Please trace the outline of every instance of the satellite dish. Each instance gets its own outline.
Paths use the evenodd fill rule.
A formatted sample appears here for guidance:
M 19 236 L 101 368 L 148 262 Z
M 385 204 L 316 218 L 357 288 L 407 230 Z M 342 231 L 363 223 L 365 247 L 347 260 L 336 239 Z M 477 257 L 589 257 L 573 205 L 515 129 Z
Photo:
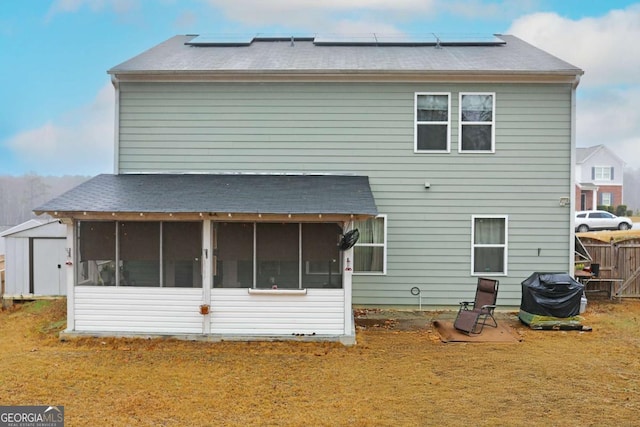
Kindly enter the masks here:
M 340 250 L 347 250 L 351 248 L 355 245 L 359 238 L 360 234 L 358 229 L 354 229 L 349 231 L 343 235 L 340 241 L 339 246 Z

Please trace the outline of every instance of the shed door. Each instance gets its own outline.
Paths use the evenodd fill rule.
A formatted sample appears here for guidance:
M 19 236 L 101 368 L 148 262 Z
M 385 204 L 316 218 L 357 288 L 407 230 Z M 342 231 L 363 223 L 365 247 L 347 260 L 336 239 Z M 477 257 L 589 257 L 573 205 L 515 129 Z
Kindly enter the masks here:
M 43 239 L 33 238 L 33 245 L 32 261 L 33 265 L 33 291 L 34 295 L 66 295 L 66 286 L 65 249 L 66 239 Z

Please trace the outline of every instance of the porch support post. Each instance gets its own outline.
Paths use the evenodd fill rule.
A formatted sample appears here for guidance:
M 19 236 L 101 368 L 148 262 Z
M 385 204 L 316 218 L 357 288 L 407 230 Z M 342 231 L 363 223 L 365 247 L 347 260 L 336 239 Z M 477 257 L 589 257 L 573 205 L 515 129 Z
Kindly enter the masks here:
M 353 248 L 343 251 L 343 255 L 342 265 L 345 267 L 342 275 L 343 279 L 344 303 L 344 334 L 348 336 L 352 334 L 354 329 L 353 321 L 352 300 L 352 279 L 353 257 Z M 345 222 L 343 226 L 343 229 L 345 233 L 351 229 L 349 223 Z
M 203 234 L 202 239 L 203 244 L 202 253 L 202 275 L 203 297 L 202 304 L 211 305 L 212 270 L 213 255 L 212 250 L 212 221 L 208 220 L 204 220 L 202 230 Z M 203 334 L 211 334 L 211 309 L 208 314 L 202 315 L 203 319 Z
M 67 305 L 67 326 L 66 331 L 75 331 L 75 325 L 74 308 L 75 304 L 75 281 L 76 263 L 78 260 L 76 255 L 75 234 L 75 225 L 76 221 L 73 220 L 66 224 L 66 267 Z

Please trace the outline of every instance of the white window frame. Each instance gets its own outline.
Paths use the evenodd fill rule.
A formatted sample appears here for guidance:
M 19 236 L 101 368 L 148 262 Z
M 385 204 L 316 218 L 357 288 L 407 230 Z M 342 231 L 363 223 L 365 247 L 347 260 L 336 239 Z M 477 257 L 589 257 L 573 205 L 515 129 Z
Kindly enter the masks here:
M 611 167 L 609 166 L 594 166 L 594 181 L 600 181 L 602 182 L 607 181 L 612 181 L 611 174 Z
M 458 102 L 458 152 L 462 154 L 491 154 L 495 153 L 495 147 L 496 143 L 495 138 L 496 110 L 496 92 L 460 92 Z M 479 122 L 473 121 L 463 122 L 462 117 L 462 97 L 466 95 L 488 95 L 492 96 L 492 121 L 490 122 L 483 121 Z M 463 150 L 462 145 L 462 128 L 466 125 L 480 125 L 491 126 L 491 150 Z
M 601 205 L 606 206 L 612 206 L 613 194 L 610 192 L 604 192 L 602 193 L 601 194 Z
M 450 153 L 451 141 L 451 92 L 415 92 L 414 97 L 414 153 L 419 154 Z M 448 108 L 447 115 L 447 121 L 418 121 L 418 97 L 424 95 L 447 96 L 447 104 Z M 445 123 L 447 127 L 446 138 L 446 150 L 418 150 L 418 125 L 444 125 Z
M 471 224 L 471 276 L 508 276 L 508 245 L 509 237 L 508 232 L 509 228 L 508 223 L 508 215 L 472 215 Z M 475 223 L 476 219 L 483 219 L 481 218 L 496 219 L 504 219 L 505 229 L 505 240 L 504 244 L 475 244 Z M 482 248 L 488 248 L 495 247 L 504 248 L 503 258 L 504 272 L 474 272 L 475 260 L 475 247 Z
M 355 267 L 353 270 L 353 275 L 357 275 L 368 276 L 375 275 L 379 276 L 387 274 L 387 246 L 388 239 L 387 237 L 388 223 L 387 214 L 380 214 L 375 217 L 376 219 L 383 218 L 383 228 L 384 226 L 383 235 L 384 243 L 361 243 L 357 242 L 354 246 L 369 247 L 383 247 L 383 266 L 382 271 L 360 272 L 355 271 Z M 353 265 L 355 266 L 355 250 L 354 255 Z

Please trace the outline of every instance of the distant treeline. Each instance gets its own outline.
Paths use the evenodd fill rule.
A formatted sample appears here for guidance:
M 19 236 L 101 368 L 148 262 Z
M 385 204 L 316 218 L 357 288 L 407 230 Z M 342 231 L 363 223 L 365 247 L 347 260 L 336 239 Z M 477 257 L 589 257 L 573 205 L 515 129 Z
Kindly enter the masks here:
M 21 176 L 0 175 L 0 226 L 12 226 L 17 225 L 32 218 L 39 218 L 31 211 L 36 207 L 65 192 L 90 178 L 89 176 L 40 176 L 33 173 Z

